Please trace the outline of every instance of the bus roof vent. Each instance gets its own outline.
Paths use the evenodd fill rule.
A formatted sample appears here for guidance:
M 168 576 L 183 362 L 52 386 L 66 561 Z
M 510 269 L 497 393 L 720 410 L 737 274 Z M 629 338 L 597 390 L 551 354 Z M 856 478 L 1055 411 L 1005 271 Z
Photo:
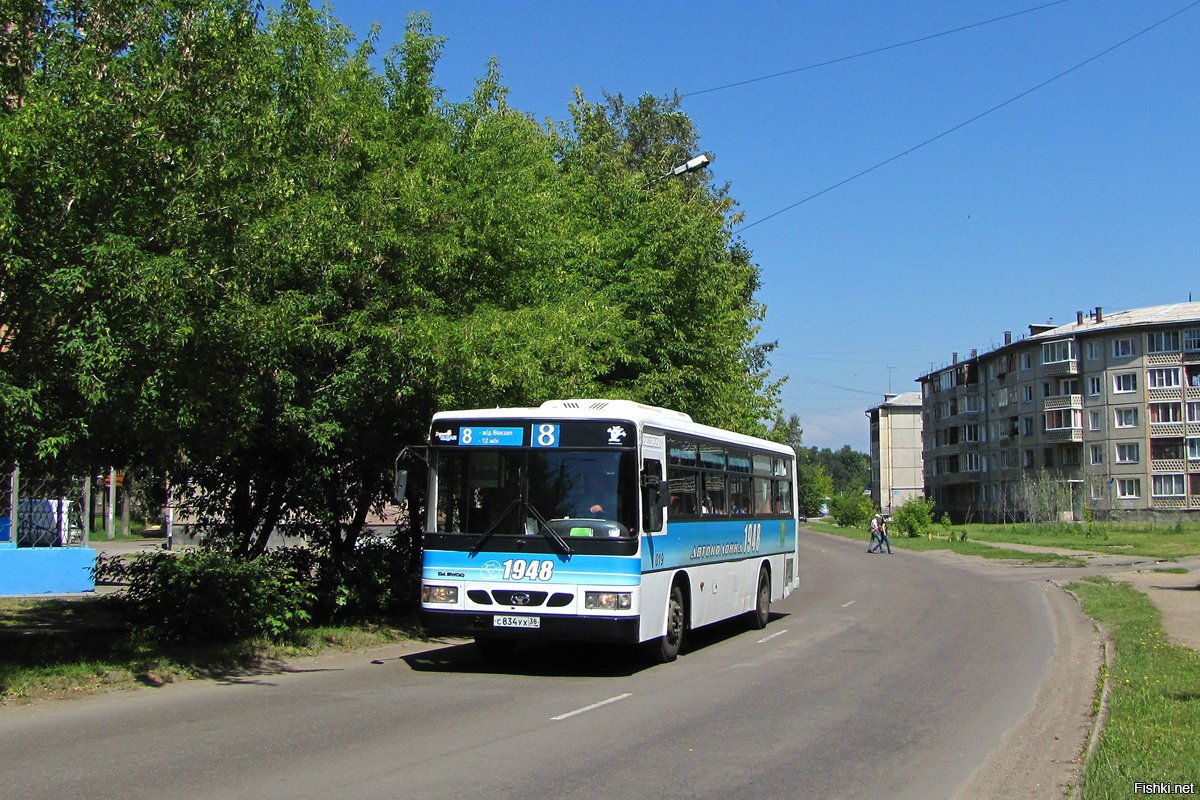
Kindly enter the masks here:
M 556 409 L 586 411 L 598 413 L 619 414 L 631 414 L 636 410 L 637 416 L 654 415 L 668 417 L 676 420 L 692 422 L 692 418 L 688 414 L 673 410 L 643 404 L 628 400 L 586 399 L 573 399 L 569 400 L 550 400 L 542 403 L 540 408 L 552 410 Z

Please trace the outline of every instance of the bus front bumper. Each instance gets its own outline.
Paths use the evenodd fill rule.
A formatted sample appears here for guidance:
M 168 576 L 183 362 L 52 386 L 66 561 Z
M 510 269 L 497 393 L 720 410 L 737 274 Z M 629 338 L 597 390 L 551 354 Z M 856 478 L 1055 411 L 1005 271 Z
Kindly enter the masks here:
M 638 617 L 577 616 L 559 615 L 520 615 L 471 611 L 438 611 L 422 608 L 419 613 L 422 624 L 429 633 L 454 636 L 517 639 L 533 641 L 593 641 L 627 643 L 639 642 L 640 621 Z M 537 619 L 537 627 L 508 627 L 497 624 L 497 619 L 519 617 Z

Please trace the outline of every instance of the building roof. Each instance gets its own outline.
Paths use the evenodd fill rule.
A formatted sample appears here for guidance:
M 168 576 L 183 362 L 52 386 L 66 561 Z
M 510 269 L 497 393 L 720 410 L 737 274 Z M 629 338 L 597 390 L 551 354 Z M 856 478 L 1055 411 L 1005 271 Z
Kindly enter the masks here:
M 1104 312 L 1101 307 L 1081 314 L 1082 318 L 1064 325 L 1036 324 L 1031 326 L 1031 335 L 1011 342 L 984 353 L 972 352 L 972 357 L 933 369 L 915 379 L 922 383 L 945 371 L 973 361 L 977 362 L 1001 352 L 1027 345 L 1031 343 L 1129 328 L 1143 328 L 1177 324 L 1200 323 L 1200 302 L 1187 302 L 1139 308 L 1114 312 Z
M 1128 327 L 1143 327 L 1196 322 L 1200 322 L 1200 302 L 1189 302 L 1140 308 L 1115 312 L 1090 312 L 1083 317 L 1082 323 L 1077 321 L 1059 326 L 1029 338 L 1034 339 L 1045 339 L 1082 334 Z
M 870 410 L 886 407 L 920 407 L 922 403 L 922 396 L 920 392 L 906 392 L 897 394 L 889 394 L 885 395 L 884 402 Z

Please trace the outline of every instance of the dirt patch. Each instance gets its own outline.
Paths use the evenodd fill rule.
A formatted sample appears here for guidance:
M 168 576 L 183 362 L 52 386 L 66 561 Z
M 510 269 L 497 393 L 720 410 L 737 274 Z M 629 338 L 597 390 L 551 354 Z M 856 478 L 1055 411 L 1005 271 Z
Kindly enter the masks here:
M 1191 569 L 1184 573 L 1159 571 L 1152 568 L 1132 571 L 1109 573 L 1110 579 L 1129 583 L 1147 595 L 1162 614 L 1164 632 L 1173 642 L 1200 651 L 1200 571 Z

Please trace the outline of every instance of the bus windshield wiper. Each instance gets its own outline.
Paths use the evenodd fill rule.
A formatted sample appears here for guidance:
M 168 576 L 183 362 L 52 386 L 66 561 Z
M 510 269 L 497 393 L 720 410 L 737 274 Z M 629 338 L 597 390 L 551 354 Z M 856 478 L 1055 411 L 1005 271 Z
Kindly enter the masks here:
M 482 547 L 513 508 L 521 502 L 521 497 L 515 497 L 509 504 L 500 515 L 499 514 L 493 522 L 472 546 L 470 552 L 473 554 L 478 553 Z
M 568 556 L 573 554 L 573 551 L 564 539 L 555 531 L 550 527 L 547 521 L 533 505 L 532 503 L 526 503 L 527 507 L 538 522 L 538 531 L 542 536 L 558 546 Z

